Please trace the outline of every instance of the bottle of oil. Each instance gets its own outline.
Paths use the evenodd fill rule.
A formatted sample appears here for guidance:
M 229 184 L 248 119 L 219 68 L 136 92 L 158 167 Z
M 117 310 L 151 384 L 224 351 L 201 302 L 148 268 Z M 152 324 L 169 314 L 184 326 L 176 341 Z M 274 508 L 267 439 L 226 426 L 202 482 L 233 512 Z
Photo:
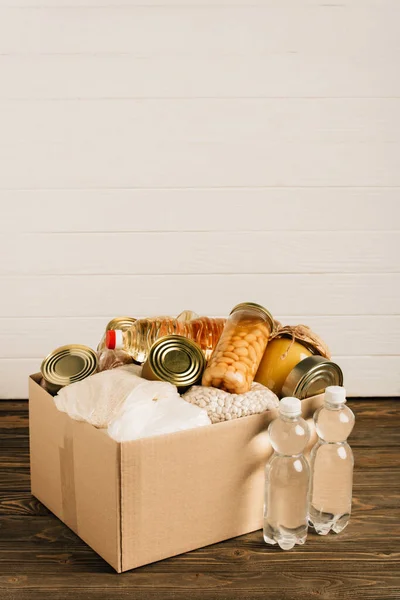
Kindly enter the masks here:
M 312 473 L 309 521 L 319 535 L 326 535 L 331 530 L 336 533 L 341 532 L 349 522 L 351 510 L 353 470 L 354 460 L 352 450 L 346 441 L 354 426 L 354 414 L 346 405 L 346 393 L 344 388 L 340 386 L 330 386 L 325 389 L 324 405 L 318 409 L 314 415 L 314 421 L 319 439 L 311 453 L 311 469 Z
M 222 318 L 199 317 L 189 320 L 183 320 L 176 318 L 163 316 L 159 317 L 138 319 L 130 328 L 124 331 L 120 330 L 111 330 L 106 332 L 106 346 L 110 349 L 123 349 L 130 354 L 135 361 L 141 363 L 146 361 L 150 348 L 157 339 L 169 335 L 181 335 L 194 341 L 201 347 L 207 361 L 210 356 L 221 335 L 226 320 Z

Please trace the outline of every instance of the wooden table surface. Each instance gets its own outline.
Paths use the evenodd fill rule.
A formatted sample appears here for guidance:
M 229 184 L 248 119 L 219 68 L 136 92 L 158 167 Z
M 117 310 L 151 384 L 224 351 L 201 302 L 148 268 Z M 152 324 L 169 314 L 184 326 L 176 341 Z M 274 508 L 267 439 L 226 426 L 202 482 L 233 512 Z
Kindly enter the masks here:
M 260 531 L 118 575 L 112 568 L 34 498 L 30 494 L 29 463 L 28 414 L 27 401 L 0 401 L 0 600 L 44 599 L 48 593 L 50 600 L 189 599 L 263 599 L 306 600 L 313 598 L 335 600 L 400 598 L 400 399 L 368 399 L 348 402 L 356 415 L 356 426 L 350 440 L 355 456 L 355 466 L 352 520 L 347 529 L 339 535 L 324 537 L 310 534 L 305 546 L 286 552 L 264 545 Z

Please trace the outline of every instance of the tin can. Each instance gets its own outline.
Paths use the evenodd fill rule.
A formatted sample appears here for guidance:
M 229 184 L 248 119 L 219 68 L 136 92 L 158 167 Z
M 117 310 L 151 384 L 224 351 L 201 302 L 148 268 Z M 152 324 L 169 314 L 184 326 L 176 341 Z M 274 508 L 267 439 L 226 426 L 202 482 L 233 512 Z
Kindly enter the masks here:
M 341 368 L 335 363 L 321 356 L 315 355 L 306 358 L 298 363 L 289 373 L 282 387 L 282 394 L 285 396 L 294 396 L 300 399 L 303 399 L 323 393 L 327 387 L 332 385 L 339 386 L 343 386 L 343 374 Z
M 60 347 L 51 352 L 43 361 L 41 367 L 42 377 L 54 393 L 64 386 L 81 380 L 96 372 L 98 367 L 98 360 L 96 352 L 89 347 L 84 345 L 73 344 Z
M 157 340 L 152 346 L 147 360 L 143 366 L 142 377 L 152 380 L 159 380 L 168 382 L 176 385 L 180 392 L 184 390 L 200 381 L 206 364 L 205 357 L 199 345 L 195 342 L 189 339 L 179 335 L 168 335 Z

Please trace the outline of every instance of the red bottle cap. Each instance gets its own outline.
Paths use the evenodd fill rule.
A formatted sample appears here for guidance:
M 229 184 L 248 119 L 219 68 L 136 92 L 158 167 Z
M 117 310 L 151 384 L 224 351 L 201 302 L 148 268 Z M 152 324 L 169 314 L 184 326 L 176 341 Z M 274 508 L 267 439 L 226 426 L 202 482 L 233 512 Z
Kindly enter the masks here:
M 108 330 L 106 333 L 106 347 L 109 349 L 115 349 L 116 343 L 116 334 L 115 330 Z

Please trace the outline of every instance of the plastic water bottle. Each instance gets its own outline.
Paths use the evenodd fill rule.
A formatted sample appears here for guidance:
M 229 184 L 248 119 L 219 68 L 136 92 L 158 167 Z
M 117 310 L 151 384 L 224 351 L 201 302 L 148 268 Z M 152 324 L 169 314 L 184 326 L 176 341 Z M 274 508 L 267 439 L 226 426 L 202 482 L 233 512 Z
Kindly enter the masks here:
M 264 512 L 264 541 L 269 544 L 278 544 L 282 549 L 287 550 L 293 548 L 295 544 L 304 544 L 307 536 L 308 522 L 308 505 L 310 472 L 308 463 L 303 454 L 310 436 L 308 425 L 301 417 L 301 403 L 298 398 L 287 397 L 280 400 L 279 411 L 279 417 L 270 424 L 268 431 L 274 453 L 266 465 L 266 474 Z
M 352 450 L 346 441 L 354 426 L 354 414 L 346 405 L 346 393 L 344 388 L 339 386 L 326 387 L 324 405 L 315 412 L 314 421 L 319 439 L 311 453 L 311 468 L 312 474 L 309 521 L 318 534 L 325 535 L 331 530 L 337 533 L 341 532 L 349 522 L 351 510 L 353 470 L 354 460 Z

